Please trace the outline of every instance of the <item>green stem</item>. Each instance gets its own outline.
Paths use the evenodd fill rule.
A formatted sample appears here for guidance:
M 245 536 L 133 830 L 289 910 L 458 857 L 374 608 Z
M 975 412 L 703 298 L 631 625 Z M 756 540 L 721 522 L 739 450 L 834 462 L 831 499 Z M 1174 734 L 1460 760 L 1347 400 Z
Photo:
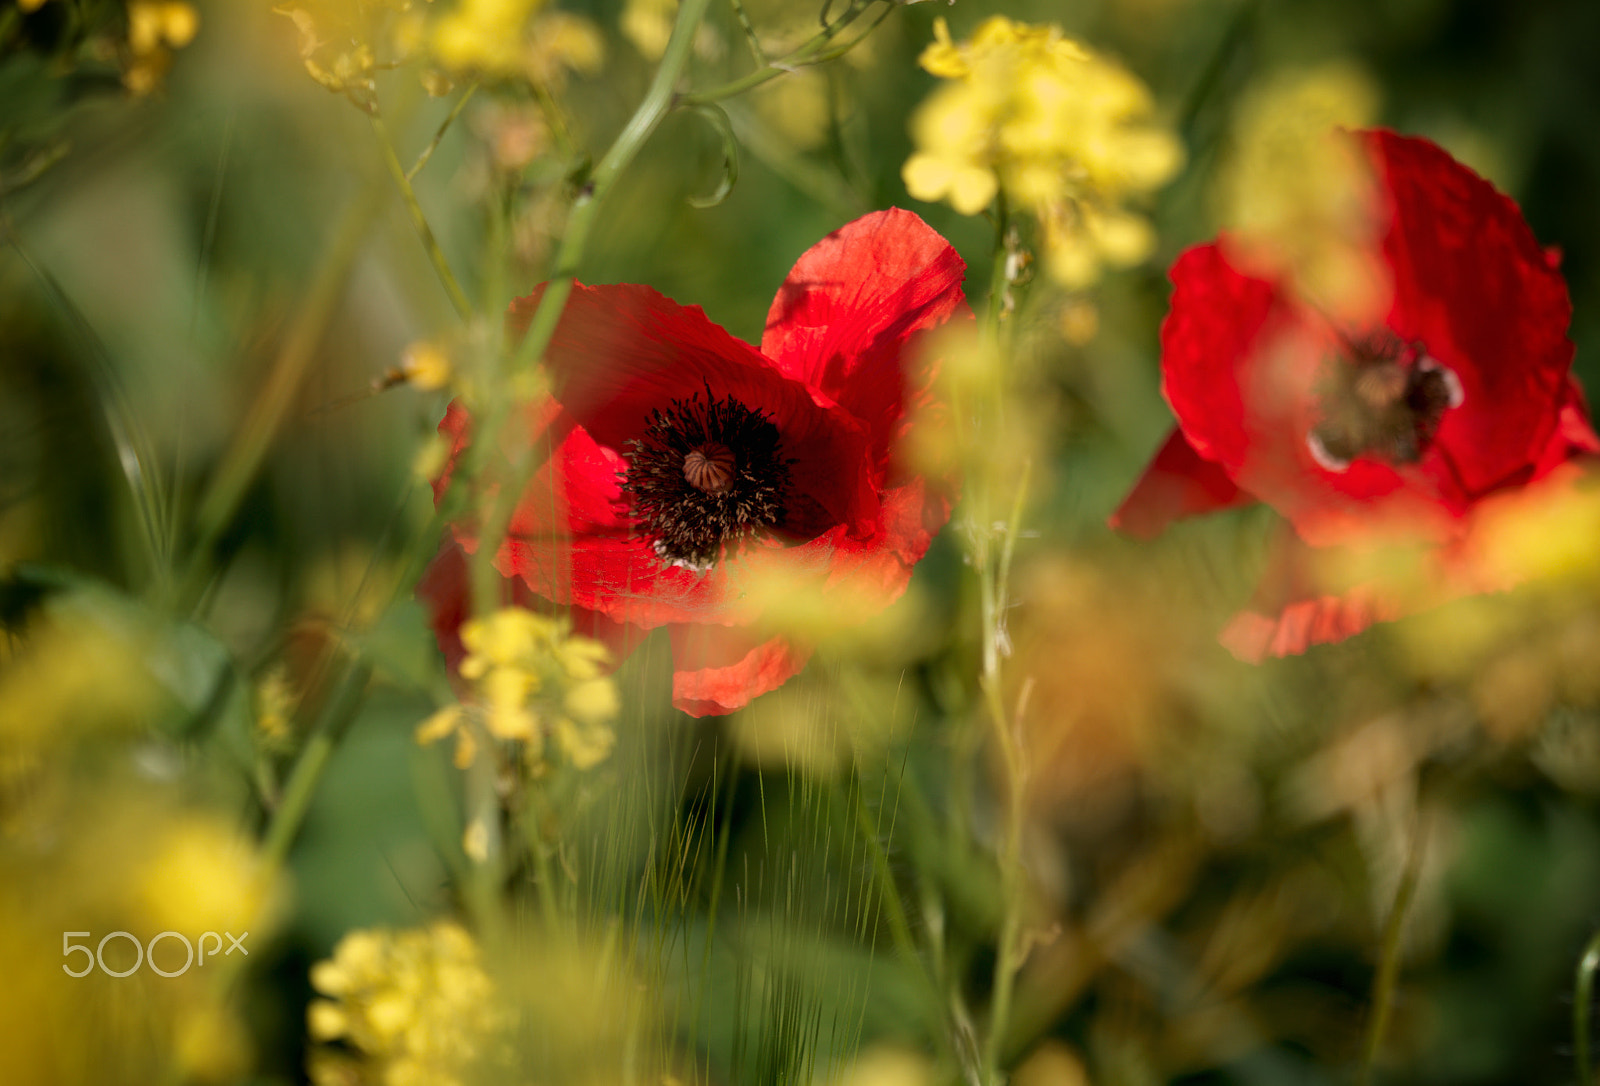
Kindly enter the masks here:
M 269 823 L 262 847 L 262 857 L 269 869 L 276 869 L 283 864 L 333 752 L 355 718 L 372 672 L 372 667 L 364 662 L 350 665 L 342 677 L 318 720 L 316 727 L 297 760 L 282 794 L 282 798 Z
M 1031 460 L 1024 465 L 996 561 L 985 563 L 983 592 L 985 672 L 982 685 L 996 743 L 1000 748 L 1005 777 L 1006 813 L 1000 867 L 1004 912 L 995 965 L 990 1020 L 984 1048 L 985 1081 L 992 1083 L 1004 1081 L 1000 1070 L 1017 974 L 1021 964 L 1021 928 L 1025 887 L 1021 850 L 1026 811 L 1026 767 L 1024 753 L 1011 715 L 1005 706 L 1000 663 L 1001 618 L 1007 597 L 1010 568 L 1031 474 Z M 985 546 L 985 558 L 992 556 L 991 546 Z
M 998 341 L 1000 326 L 1005 316 L 1005 303 L 1010 285 L 1007 268 L 1009 254 L 1008 235 L 1010 228 L 1009 205 L 1004 191 L 1000 190 L 996 197 L 994 214 L 995 232 L 990 282 L 986 303 L 985 321 L 990 335 Z
M 550 342 L 572 288 L 603 200 L 672 106 L 675 85 L 687 65 L 695 32 L 711 0 L 684 0 L 659 68 L 645 96 L 574 202 L 557 256 L 554 276 L 549 280 L 528 328 L 511 359 L 510 375 L 526 372 L 540 359 Z M 499 592 L 499 578 L 492 564 L 522 493 L 545 457 L 543 451 L 528 449 L 516 454 L 506 480 L 483 522 L 471 574 L 474 610 L 484 614 L 495 605 Z M 485 454 L 497 446 L 498 434 L 509 414 L 505 409 L 492 414 L 475 443 Z
M 1176 126 L 1186 143 L 1192 143 L 1195 126 L 1202 108 L 1219 86 L 1228 66 L 1244 42 L 1260 0 L 1240 0 L 1210 55 L 1205 67 L 1185 97 Z
M 1026 808 L 1026 764 L 1014 721 L 1005 704 L 1002 668 L 1003 617 L 1009 590 L 1009 577 L 1031 474 L 1031 461 L 1024 464 L 1000 538 L 996 538 L 986 509 L 974 528 L 982 626 L 982 669 L 980 685 L 1002 763 L 1005 815 L 999 860 L 1003 913 L 994 968 L 989 1021 L 983 1048 L 983 1077 L 986 1084 L 1003 1082 L 1001 1069 L 1017 974 L 1021 964 L 1021 933 L 1025 888 L 1021 850 Z M 994 212 L 994 250 L 984 327 L 997 352 L 1004 356 L 1013 322 L 1005 321 L 1011 283 L 1007 270 L 1011 224 L 1008 203 L 1003 192 L 997 196 Z M 997 393 L 991 393 L 986 425 L 1001 428 L 1004 401 Z
M 408 183 L 421 171 L 436 151 L 449 129 L 471 99 L 480 85 L 474 82 L 463 92 L 436 131 L 434 137 L 419 155 L 413 166 L 404 174 Z
M 387 129 L 380 116 L 371 114 L 370 121 L 377 136 L 384 161 L 401 194 L 419 238 L 440 281 L 453 306 L 462 320 L 470 320 L 472 314 L 471 305 L 449 266 L 447 260 L 434 235 L 419 202 L 407 171 L 403 168 Z
M 1592 1086 L 1594 1081 L 1590 1053 L 1590 1022 L 1595 972 L 1600 966 L 1600 932 L 1596 932 L 1586 945 L 1577 967 L 1573 1017 L 1575 1066 L 1577 1074 L 1578 1086 Z
M 908 920 L 907 913 L 885 851 L 879 839 L 879 828 L 874 822 L 859 787 L 855 790 L 854 805 L 855 820 L 862 841 L 869 852 L 873 873 L 879 884 L 879 899 L 885 909 L 893 941 L 900 956 L 911 969 L 920 974 L 926 974 L 926 965 L 918 953 Z
M 1424 828 L 1419 814 L 1406 861 L 1385 926 L 1378 969 L 1374 977 L 1371 998 L 1371 1009 L 1363 1040 L 1361 1061 L 1356 1078 L 1358 1086 L 1370 1083 L 1390 1014 L 1398 978 L 1405 922 L 1410 906 L 1414 899 L 1419 880 L 1424 838 Z
M 730 0 L 756 63 L 760 66 L 765 67 L 768 61 L 752 23 L 740 0 Z
M 564 157 L 570 159 L 575 158 L 576 146 L 564 113 L 548 88 L 539 83 L 535 82 L 532 87 L 535 98 L 550 128 L 551 133 L 555 140 L 558 152 Z
M 475 823 L 481 823 L 485 835 L 483 856 L 468 856 L 469 871 L 468 900 L 480 934 L 488 945 L 497 945 L 504 933 L 501 893 L 505 879 L 505 851 L 501 820 L 502 806 L 496 783 L 496 740 L 485 732 L 479 732 L 479 753 L 466 772 L 467 808 L 466 828 L 470 833 Z
M 827 48 L 838 34 L 862 15 L 874 0 L 855 0 L 838 19 L 826 25 L 815 35 L 793 51 L 739 78 L 713 88 L 684 95 L 679 104 L 689 106 L 708 104 L 746 92 L 799 67 L 817 64 L 841 56 L 861 40 L 894 9 L 891 3 L 865 33 L 833 50 Z

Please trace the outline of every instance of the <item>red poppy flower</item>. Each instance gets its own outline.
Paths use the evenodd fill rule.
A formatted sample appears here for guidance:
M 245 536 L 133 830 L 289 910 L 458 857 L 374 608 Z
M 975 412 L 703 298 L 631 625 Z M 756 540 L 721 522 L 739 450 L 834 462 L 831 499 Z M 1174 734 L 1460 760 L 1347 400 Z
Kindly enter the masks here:
M 1260 500 L 1284 515 L 1298 538 L 1282 551 L 1257 603 L 1225 632 L 1229 647 L 1245 658 L 1303 652 L 1310 644 L 1340 640 L 1404 610 L 1404 604 L 1370 583 L 1332 594 L 1309 583 L 1305 549 L 1407 542 L 1429 546 L 1442 595 L 1477 589 L 1454 563 L 1487 499 L 1546 478 L 1576 456 L 1600 450 L 1571 368 L 1574 348 L 1566 333 L 1572 308 L 1555 257 L 1542 250 L 1513 202 L 1429 141 L 1378 131 L 1358 135 L 1373 163 L 1385 219 L 1380 254 L 1392 280 L 1388 313 L 1369 327 L 1343 327 L 1296 296 L 1286 283 L 1243 273 L 1230 260 L 1225 240 L 1190 248 L 1173 265 L 1171 310 L 1161 329 L 1163 388 L 1179 424 L 1112 519 L 1113 526 L 1140 537 L 1153 536 L 1176 518 Z
M 783 283 L 770 310 L 759 351 L 713 324 L 698 307 L 683 307 L 644 285 L 575 286 L 545 356 L 554 393 L 528 410 L 519 440 L 549 443 L 550 456 L 523 496 L 495 562 L 513 599 L 543 599 L 571 609 L 577 629 L 626 652 L 652 627 L 669 627 L 674 661 L 673 704 L 694 716 L 729 712 L 786 681 L 804 665 L 809 649 L 748 628 L 751 617 L 739 604 L 738 573 L 772 555 L 831 584 L 847 581 L 885 606 L 903 592 L 913 567 L 950 514 L 952 485 L 914 472 L 897 454 L 911 419 L 935 417 L 930 365 L 912 343 L 917 334 L 968 312 L 961 287 L 965 265 L 949 244 L 911 212 L 895 209 L 867 215 L 828 236 L 803 255 Z M 433 609 L 435 628 L 453 666 L 460 652 L 454 631 L 468 611 L 464 555 L 477 549 L 473 526 L 458 523 L 418 591 Z M 472 429 L 466 410 L 455 402 L 439 426 L 459 455 Z M 511 324 L 525 330 L 542 294 L 543 287 L 512 305 Z

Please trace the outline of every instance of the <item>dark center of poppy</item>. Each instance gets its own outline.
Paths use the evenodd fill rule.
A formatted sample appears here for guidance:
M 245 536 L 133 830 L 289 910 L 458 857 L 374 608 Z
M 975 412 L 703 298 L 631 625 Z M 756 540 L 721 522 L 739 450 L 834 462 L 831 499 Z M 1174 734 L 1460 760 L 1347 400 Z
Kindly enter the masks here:
M 1444 412 L 1462 403 L 1463 393 L 1458 377 L 1427 354 L 1421 342 L 1406 343 L 1387 333 L 1359 341 L 1346 341 L 1344 351 L 1328 360 L 1318 390 L 1318 421 L 1308 435 L 1308 445 L 1315 460 L 1329 471 L 1344 471 L 1355 458 L 1367 456 L 1395 466 L 1417 463 L 1431 446 Z
M 655 410 L 641 437 L 629 441 L 624 455 L 629 466 L 622 480 L 622 492 L 631 499 L 633 516 L 641 532 L 653 540 L 656 552 L 666 561 L 701 570 L 708 569 L 723 552 L 777 525 L 783 516 L 790 461 L 782 456 L 780 433 L 772 419 L 731 397 L 715 399 L 708 390 L 688 400 L 676 400 L 668 410 Z

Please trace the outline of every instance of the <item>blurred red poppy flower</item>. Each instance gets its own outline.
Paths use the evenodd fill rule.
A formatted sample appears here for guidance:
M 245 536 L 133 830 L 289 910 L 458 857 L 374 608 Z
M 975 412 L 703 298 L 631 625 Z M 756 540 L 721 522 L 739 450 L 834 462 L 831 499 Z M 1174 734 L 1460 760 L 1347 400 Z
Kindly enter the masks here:
M 1391 277 L 1388 312 L 1365 328 L 1342 325 L 1303 300 L 1283 281 L 1246 274 L 1230 262 L 1226 238 L 1185 251 L 1171 269 L 1174 292 L 1161 335 L 1163 388 L 1179 424 L 1111 520 L 1114 527 L 1147 538 L 1181 517 L 1262 500 L 1287 518 L 1296 538 L 1283 545 L 1256 601 L 1223 635 L 1230 648 L 1244 658 L 1297 653 L 1316 643 L 1338 641 L 1407 608 L 1379 586 L 1358 584 L 1332 593 L 1312 583 L 1308 549 L 1404 543 L 1427 545 L 1440 597 L 1477 589 L 1453 563 L 1473 529 L 1476 513 L 1489 497 L 1547 478 L 1576 456 L 1600 450 L 1571 367 L 1574 348 L 1566 333 L 1572 309 L 1556 256 L 1541 249 L 1514 203 L 1429 141 L 1378 131 L 1355 135 L 1370 156 L 1382 205 L 1381 259 Z
M 550 455 L 523 495 L 495 562 L 512 600 L 542 599 L 571 609 L 577 629 L 626 654 L 648 628 L 669 627 L 674 661 L 673 704 L 695 716 L 729 712 L 784 682 L 804 665 L 809 648 L 752 630 L 739 598 L 739 572 L 773 554 L 832 585 L 847 580 L 885 606 L 904 592 L 913 567 L 948 518 L 954 489 L 948 480 L 926 478 L 906 464 L 897 449 L 913 418 L 937 419 L 930 363 L 913 342 L 917 334 L 968 312 L 961 288 L 965 264 L 946 241 L 911 212 L 895 209 L 867 215 L 828 236 L 801 257 L 773 300 L 759 351 L 711 322 L 699 307 L 684 307 L 640 285 L 575 286 L 545 356 L 553 392 L 528 410 L 515 440 L 548 444 Z M 429 603 L 441 645 L 454 666 L 460 653 L 456 630 L 468 610 L 465 555 L 477 550 L 474 525 L 458 523 L 417 591 Z M 435 486 L 441 495 L 471 432 L 471 418 L 453 402 L 439 428 L 452 442 L 451 462 Z M 512 327 L 524 331 L 542 296 L 543 287 L 512 305 Z

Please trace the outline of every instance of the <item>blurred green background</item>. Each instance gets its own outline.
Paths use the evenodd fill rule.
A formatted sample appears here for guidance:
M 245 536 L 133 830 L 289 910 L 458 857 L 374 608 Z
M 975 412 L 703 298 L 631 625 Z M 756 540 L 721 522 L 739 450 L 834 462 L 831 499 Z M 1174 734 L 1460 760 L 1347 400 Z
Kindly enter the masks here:
M 1039 814 L 1026 848 L 1038 889 L 1040 961 L 1084 931 L 1101 941 L 1093 963 L 1041 969 L 1030 1043 L 1052 1036 L 1082 1055 L 1093 1083 L 1336 1083 L 1356 1067 L 1368 990 L 1417 810 L 1431 825 L 1379 1080 L 1449 1084 L 1572 1083 L 1572 971 L 1600 916 L 1600 719 L 1587 687 L 1600 655 L 1559 648 L 1600 616 L 1593 599 L 1527 620 L 1470 673 L 1435 674 L 1414 661 L 1433 628 L 1413 619 L 1303 657 L 1251 669 L 1230 659 L 1208 636 L 1250 593 L 1278 524 L 1260 508 L 1183 525 L 1152 545 L 1114 539 L 1103 524 L 1172 423 L 1159 392 L 1157 338 L 1172 257 L 1218 230 L 1211 193 L 1239 96 L 1270 75 L 1337 59 L 1361 66 L 1379 89 L 1383 124 L 1436 141 L 1516 198 L 1541 242 L 1563 250 L 1580 375 L 1592 389 L 1600 343 L 1600 84 L 1594 64 L 1600 9 L 1592 0 L 1110 0 L 1070 4 L 961 2 L 905 6 L 846 58 L 775 82 L 728 105 L 741 148 L 737 185 L 713 209 L 687 203 L 717 186 L 723 150 L 714 130 L 693 113 L 670 115 L 605 205 L 580 280 L 648 283 L 753 342 L 787 268 L 815 240 L 869 209 L 911 207 L 962 251 L 975 305 L 989 279 L 990 225 L 906 196 L 907 118 L 935 83 L 915 62 L 942 16 L 959 40 L 990 14 L 1059 25 L 1141 75 L 1188 148 L 1188 169 L 1154 199 L 1159 254 L 1093 289 L 1099 334 L 1074 345 L 1053 332 L 1061 301 L 1042 286 L 1021 317 L 1036 334 L 1013 379 L 1048 422 L 1018 579 L 1017 648 L 1023 660 L 1114 646 L 1110 670 L 1067 664 L 1055 690 L 1083 743 L 1061 804 Z M 305 76 L 292 23 L 264 3 L 210 2 L 155 94 L 129 97 L 102 57 L 63 71 L 58 48 L 95 9 L 56 1 L 28 14 L 2 0 L 0 52 L 0 602 L 14 631 L 64 570 L 142 600 L 204 540 L 213 550 L 192 623 L 211 648 L 198 708 L 173 708 L 173 735 L 194 757 L 180 787 L 259 827 L 251 692 L 273 669 L 289 669 L 353 629 L 378 683 L 333 761 L 290 857 L 294 903 L 253 966 L 247 1018 L 260 1056 L 251 1081 L 296 1081 L 303 1073 L 307 970 L 353 927 L 416 925 L 459 904 L 450 866 L 461 828 L 447 751 L 417 749 L 411 733 L 449 686 L 405 581 L 432 507 L 413 466 L 445 405 L 444 394 L 374 386 L 412 342 L 462 337 L 360 110 Z M 624 665 L 620 752 L 563 816 L 591 913 L 660 926 L 662 984 L 675 993 L 677 1037 L 714 1082 L 800 1081 L 884 1038 L 927 1049 L 951 1023 L 929 1008 L 876 913 L 843 889 L 873 881 L 867 853 L 848 844 L 868 818 L 919 935 L 939 924 L 954 988 L 982 1007 L 995 944 L 992 788 L 951 778 L 952 723 L 974 715 L 972 596 L 950 531 L 917 574 L 929 634 L 911 656 L 884 653 L 895 698 L 835 708 L 853 673 L 844 655 L 822 655 L 802 680 L 816 726 L 848 731 L 876 712 L 893 755 L 820 784 L 763 754 L 759 737 L 783 726 L 754 707 L 735 721 L 692 721 L 666 710 L 667 648 L 653 641 Z M 622 3 L 564 4 L 603 30 L 604 66 L 561 90 L 574 149 L 540 158 L 513 193 L 511 288 L 522 295 L 546 275 L 567 175 L 608 146 L 643 94 L 653 67 L 618 30 Z M 529 96 L 479 94 L 416 178 L 420 204 L 471 298 L 485 298 L 496 270 L 494 147 Z M 303 301 L 351 229 L 355 240 L 281 432 L 229 521 L 205 541 L 199 504 L 303 314 Z M 404 71 L 378 73 L 378 100 L 404 163 L 425 147 L 451 108 Z M 692 86 L 730 79 L 751 64 L 730 7 L 711 6 L 717 43 L 691 65 Z M 705 872 L 720 839 L 742 873 L 715 930 Z M 803 4 L 748 5 L 759 30 L 790 39 L 819 13 Z M 668 839 L 705 843 L 671 889 L 659 847 Z M 128 477 L 166 495 L 153 542 Z M 682 906 L 653 916 L 631 903 L 641 881 Z M 1125 690 L 1116 645 L 1146 667 Z

